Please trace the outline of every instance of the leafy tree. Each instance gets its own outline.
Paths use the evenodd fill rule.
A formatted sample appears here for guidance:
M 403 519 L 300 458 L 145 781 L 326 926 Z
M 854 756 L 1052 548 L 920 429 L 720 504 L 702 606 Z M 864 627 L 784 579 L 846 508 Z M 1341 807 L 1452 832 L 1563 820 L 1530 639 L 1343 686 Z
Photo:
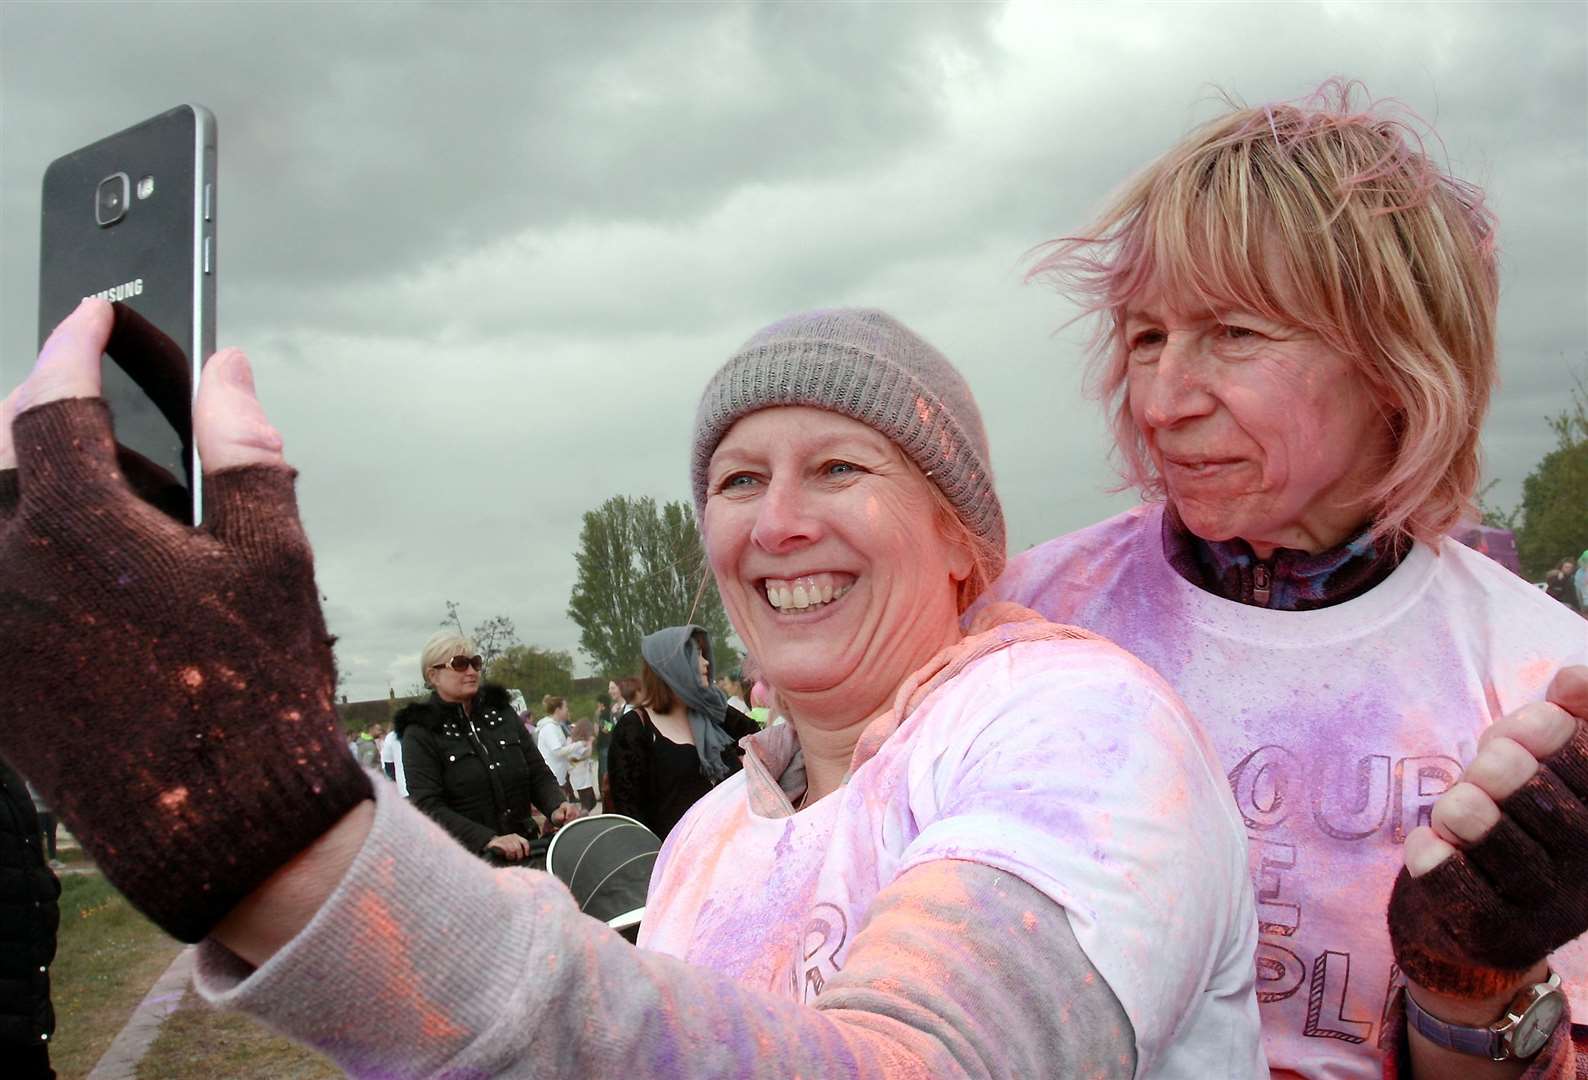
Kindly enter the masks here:
M 736 667 L 740 658 L 730 642 L 731 629 L 708 569 L 692 509 L 684 502 L 668 502 L 659 507 L 651 497 L 616 496 L 584 515 L 577 557 L 577 576 L 567 613 L 581 629 L 580 647 L 600 672 L 610 677 L 636 673 L 640 666 L 639 643 L 642 636 L 661 627 L 691 623 L 703 626 L 709 633 L 718 670 Z
M 541 698 L 548 694 L 567 697 L 572 691 L 573 658 L 570 653 L 526 645 L 512 645 L 485 667 L 484 674 L 487 680 L 502 686 L 522 690 L 527 702 L 538 714 Z
M 1514 532 L 1518 529 L 1521 510 L 1519 506 L 1506 511 L 1490 504 L 1487 500 L 1490 491 L 1500 483 L 1499 479 L 1493 479 L 1477 493 L 1476 500 L 1481 516 L 1481 525 L 1510 530 Z
M 1518 533 L 1518 551 L 1524 575 L 1531 580 L 1541 580 L 1547 572 L 1566 558 L 1574 559 L 1588 547 L 1588 396 L 1580 387 L 1572 392 L 1572 407 L 1547 421 L 1557 436 L 1557 448 L 1546 455 L 1524 481 L 1520 513 L 1522 525 Z
M 487 667 L 508 650 L 521 644 L 513 620 L 505 615 L 498 614 L 476 625 L 471 635 L 464 630 L 459 606 L 455 601 L 446 600 L 447 614 L 438 625 L 455 627 L 460 635 L 472 638 Z
M 511 619 L 504 615 L 497 615 L 477 625 L 472 635 L 480 654 L 487 664 L 496 661 L 509 650 L 520 645 L 515 625 Z

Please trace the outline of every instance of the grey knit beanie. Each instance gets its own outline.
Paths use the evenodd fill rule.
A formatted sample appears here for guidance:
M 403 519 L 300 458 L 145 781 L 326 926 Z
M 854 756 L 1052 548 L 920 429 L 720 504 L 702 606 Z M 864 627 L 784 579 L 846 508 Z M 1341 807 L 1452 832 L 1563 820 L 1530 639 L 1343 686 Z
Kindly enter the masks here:
M 703 515 L 709 460 L 731 425 L 747 414 L 770 407 L 804 405 L 830 410 L 870 426 L 889 438 L 942 490 L 968 529 L 997 553 L 995 565 L 987 569 L 994 578 L 1002 570 L 1006 544 L 1005 523 L 992 478 L 987 437 L 969 385 L 941 353 L 891 316 L 874 309 L 829 309 L 791 315 L 757 332 L 716 372 L 704 392 L 696 414 L 690 477 L 697 515 Z

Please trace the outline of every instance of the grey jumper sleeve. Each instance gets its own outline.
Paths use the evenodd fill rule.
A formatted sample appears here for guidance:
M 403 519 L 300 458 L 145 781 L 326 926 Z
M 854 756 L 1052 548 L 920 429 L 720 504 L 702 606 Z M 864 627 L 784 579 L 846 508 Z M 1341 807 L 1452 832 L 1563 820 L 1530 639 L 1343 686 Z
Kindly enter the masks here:
M 1064 909 L 1016 878 L 981 865 L 950 860 L 915 867 L 879 894 L 845 966 L 811 1007 L 662 955 L 635 948 L 600 923 L 579 913 L 564 886 L 543 872 L 489 868 L 384 785 L 378 785 L 375 825 L 349 871 L 305 929 L 261 968 L 253 969 L 212 939 L 200 945 L 195 986 L 212 1005 L 241 1009 L 325 1053 L 355 1077 L 524 1077 L 727 1078 L 800 1076 L 870 1078 L 1129 1076 L 1134 1072 L 1134 1035 L 1122 1008 L 1075 942 Z

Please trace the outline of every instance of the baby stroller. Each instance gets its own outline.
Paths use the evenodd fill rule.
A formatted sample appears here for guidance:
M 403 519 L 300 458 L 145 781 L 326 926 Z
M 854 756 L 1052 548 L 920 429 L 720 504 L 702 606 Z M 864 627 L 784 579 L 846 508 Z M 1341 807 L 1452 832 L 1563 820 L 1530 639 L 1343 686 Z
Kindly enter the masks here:
M 619 814 L 602 814 L 573 820 L 556 831 L 546 852 L 546 868 L 569 888 L 583 913 L 604 921 L 631 942 L 635 942 L 644 910 L 648 882 L 662 842 L 642 823 Z

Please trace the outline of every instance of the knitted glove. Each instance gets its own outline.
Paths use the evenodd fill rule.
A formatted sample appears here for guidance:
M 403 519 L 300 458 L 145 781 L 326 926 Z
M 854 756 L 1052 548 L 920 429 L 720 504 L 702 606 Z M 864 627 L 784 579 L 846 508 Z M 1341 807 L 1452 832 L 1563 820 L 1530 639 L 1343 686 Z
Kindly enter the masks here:
M 162 928 L 185 942 L 199 940 L 244 897 L 373 792 L 349 753 L 333 712 L 334 662 L 315 587 L 311 551 L 298 519 L 290 468 L 260 465 L 227 470 L 205 477 L 205 527 L 187 528 L 133 495 L 120 469 L 106 404 L 95 397 L 44 403 L 17 416 L 13 429 L 19 468 L 0 472 L 0 681 L 11 704 L 0 724 L 0 748 L 55 808 L 112 883 Z
M 1436 993 L 1469 998 L 1495 997 L 1521 982 L 1530 968 L 1557 948 L 1588 930 L 1588 726 L 1580 721 L 1570 742 L 1542 762 L 1537 775 L 1500 804 L 1501 819 L 1486 837 L 1417 878 L 1402 868 L 1389 904 L 1389 927 L 1395 959 L 1408 978 Z

